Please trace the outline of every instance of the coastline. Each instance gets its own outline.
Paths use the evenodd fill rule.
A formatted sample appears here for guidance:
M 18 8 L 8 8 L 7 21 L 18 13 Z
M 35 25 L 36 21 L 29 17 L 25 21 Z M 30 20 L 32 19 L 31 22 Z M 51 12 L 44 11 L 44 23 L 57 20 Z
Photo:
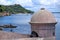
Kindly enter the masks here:
M 1 14 L 0 12 L 0 17 L 7 16 L 9 16 L 13 14 L 15 15 L 18 14 L 34 14 L 32 13 L 11 13 L 5 12 L 7 13 L 3 12 Z

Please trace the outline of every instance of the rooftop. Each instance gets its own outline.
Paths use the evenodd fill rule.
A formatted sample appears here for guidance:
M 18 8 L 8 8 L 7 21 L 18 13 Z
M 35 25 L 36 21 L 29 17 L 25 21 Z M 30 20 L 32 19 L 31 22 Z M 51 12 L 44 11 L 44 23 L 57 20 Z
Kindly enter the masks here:
M 33 15 L 31 19 L 31 22 L 29 23 L 56 23 L 56 20 L 53 14 L 47 10 L 43 8 L 42 9 L 35 13 Z

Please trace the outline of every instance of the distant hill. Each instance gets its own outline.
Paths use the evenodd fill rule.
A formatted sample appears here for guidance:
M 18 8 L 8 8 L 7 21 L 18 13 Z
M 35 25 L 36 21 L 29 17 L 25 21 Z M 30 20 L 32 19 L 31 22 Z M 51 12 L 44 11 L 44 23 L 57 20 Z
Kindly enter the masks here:
M 0 5 L 0 12 L 4 12 L 5 11 L 11 13 L 33 13 L 33 11 L 25 9 L 25 8 L 18 4 L 14 4 L 16 5 L 11 5 L 7 6 L 3 5 Z

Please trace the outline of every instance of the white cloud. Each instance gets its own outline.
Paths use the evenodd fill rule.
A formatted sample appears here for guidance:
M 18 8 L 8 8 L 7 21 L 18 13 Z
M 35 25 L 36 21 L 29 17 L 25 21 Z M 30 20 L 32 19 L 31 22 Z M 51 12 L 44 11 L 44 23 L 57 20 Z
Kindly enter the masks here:
M 20 4 L 23 6 L 33 6 L 33 4 L 31 0 L 16 0 L 15 3 Z
M 7 5 L 15 4 L 19 4 L 23 6 L 33 6 L 33 4 L 31 0 L 0 0 L 0 4 Z
M 39 0 L 40 2 L 40 4 L 46 5 L 50 5 L 58 3 L 59 0 Z
M 9 1 L 5 0 L 0 0 L 0 4 L 7 5 L 13 4 Z

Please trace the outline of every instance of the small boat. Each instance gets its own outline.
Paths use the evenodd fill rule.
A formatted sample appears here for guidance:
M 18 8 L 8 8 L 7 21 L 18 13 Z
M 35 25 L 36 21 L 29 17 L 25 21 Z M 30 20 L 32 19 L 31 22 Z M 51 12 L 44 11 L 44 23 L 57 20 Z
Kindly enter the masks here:
M 4 25 L 4 28 L 16 28 L 18 26 L 14 26 L 10 24 L 11 25 Z
M 11 25 L 6 25 L 0 26 L 0 27 L 5 28 L 16 28 L 18 26 L 14 26 L 10 24 Z

